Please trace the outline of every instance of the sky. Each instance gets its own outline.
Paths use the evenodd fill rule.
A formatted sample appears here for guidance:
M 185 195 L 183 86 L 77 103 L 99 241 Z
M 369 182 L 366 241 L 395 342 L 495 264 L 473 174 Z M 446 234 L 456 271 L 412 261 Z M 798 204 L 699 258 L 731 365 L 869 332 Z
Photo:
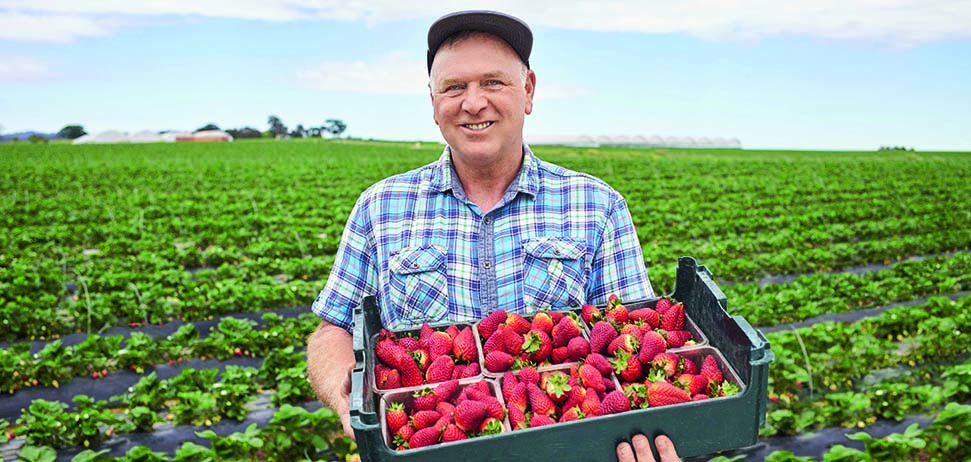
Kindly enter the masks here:
M 211 122 L 225 129 L 249 126 L 265 131 L 270 114 L 289 125 L 320 126 L 333 117 L 347 123 L 346 136 L 375 139 L 437 141 L 442 139 L 432 117 L 425 62 L 427 28 L 436 18 L 455 10 L 484 8 L 512 13 L 529 23 L 535 36 L 530 65 L 537 75 L 534 111 L 526 118 L 525 140 L 561 136 L 637 136 L 735 138 L 750 149 L 876 149 L 882 146 L 904 146 L 922 150 L 971 150 L 971 0 L 715 0 L 567 1 L 233 0 L 0 0 L 0 134 L 29 130 L 55 132 L 67 124 L 80 124 L 88 131 L 193 130 Z

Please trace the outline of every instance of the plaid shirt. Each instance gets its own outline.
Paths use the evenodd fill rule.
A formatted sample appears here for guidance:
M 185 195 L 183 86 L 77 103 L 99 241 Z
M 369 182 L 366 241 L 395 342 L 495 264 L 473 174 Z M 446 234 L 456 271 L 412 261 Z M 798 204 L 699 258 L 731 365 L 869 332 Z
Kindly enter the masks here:
M 599 179 L 541 161 L 525 146 L 521 171 L 493 210 L 485 214 L 467 197 L 451 163 L 448 146 L 437 162 L 378 182 L 363 193 L 349 216 L 330 276 L 311 308 L 321 318 L 350 331 L 353 310 L 366 295 L 376 295 L 384 327 L 394 330 L 413 328 L 423 323 L 473 322 L 496 310 L 529 314 L 540 308 L 569 309 L 588 303 L 603 305 L 612 292 L 629 301 L 654 297 L 630 213 L 622 196 Z

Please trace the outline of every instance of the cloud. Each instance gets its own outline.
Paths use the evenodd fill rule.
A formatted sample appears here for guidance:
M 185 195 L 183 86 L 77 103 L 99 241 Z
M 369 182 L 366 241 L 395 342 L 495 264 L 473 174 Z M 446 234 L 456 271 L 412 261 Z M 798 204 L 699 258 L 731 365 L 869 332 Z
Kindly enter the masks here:
M 32 81 L 44 79 L 50 77 L 50 74 L 47 65 L 30 57 L 20 56 L 0 56 L 0 81 Z
M 56 13 L 24 14 L 24 13 L 0 11 L 0 40 L 14 40 L 68 43 L 79 37 L 109 35 L 112 31 L 108 22 L 89 17 L 68 14 Z
M 121 0 L 0 0 L 0 13 L 7 21 L 0 20 L 0 39 L 50 40 L 40 28 L 9 23 L 11 16 L 32 25 L 40 24 L 38 18 L 66 22 L 71 18 L 79 24 L 55 24 L 53 35 L 61 40 L 107 32 L 97 20 L 109 17 L 177 15 L 276 21 L 311 20 L 364 21 L 370 25 L 417 18 L 432 19 L 448 11 L 477 7 L 507 11 L 523 18 L 532 25 L 566 29 L 655 33 L 681 33 L 712 40 L 735 39 L 755 39 L 783 35 L 803 35 L 835 40 L 876 40 L 899 44 L 916 44 L 940 40 L 971 37 L 971 2 L 964 0 L 704 0 L 665 1 L 621 0 L 603 2 L 570 2 L 547 0 L 528 2 L 497 0 L 479 5 L 453 1 L 347 0 L 195 0 L 191 2 L 168 0 L 125 1 Z
M 428 80 L 425 70 L 425 62 L 402 52 L 397 52 L 378 57 L 374 61 L 326 62 L 310 66 L 298 71 L 296 78 L 303 86 L 329 92 L 406 95 L 419 96 L 428 94 L 427 84 Z

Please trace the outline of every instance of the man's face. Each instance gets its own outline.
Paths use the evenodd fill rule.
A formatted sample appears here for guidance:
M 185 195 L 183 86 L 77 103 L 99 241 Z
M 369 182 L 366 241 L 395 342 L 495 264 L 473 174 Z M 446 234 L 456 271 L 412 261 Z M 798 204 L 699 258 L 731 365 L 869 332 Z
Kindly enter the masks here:
M 518 159 L 522 152 L 522 133 L 525 116 L 531 113 L 536 74 L 526 70 L 525 66 L 510 46 L 500 39 L 491 35 L 476 33 L 451 45 L 443 45 L 438 51 L 432 65 L 430 87 L 435 123 L 440 126 L 441 133 L 461 162 L 483 166 L 513 157 Z

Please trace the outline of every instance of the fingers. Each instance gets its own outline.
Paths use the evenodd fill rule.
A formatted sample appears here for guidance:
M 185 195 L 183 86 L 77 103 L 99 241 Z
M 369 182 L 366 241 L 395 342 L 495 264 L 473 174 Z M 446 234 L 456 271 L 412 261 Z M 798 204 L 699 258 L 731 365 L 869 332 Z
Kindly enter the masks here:
M 618 462 L 636 462 L 637 460 L 634 454 L 630 444 L 625 441 L 621 443 L 617 446 L 616 451 L 618 459 Z
M 634 449 L 638 462 L 655 462 L 648 438 L 641 434 L 637 434 L 632 439 Z
M 658 450 L 661 460 L 660 462 L 679 462 L 680 459 L 672 442 L 667 436 L 661 435 L 655 439 L 655 444 Z M 653 458 L 649 460 L 653 462 Z

